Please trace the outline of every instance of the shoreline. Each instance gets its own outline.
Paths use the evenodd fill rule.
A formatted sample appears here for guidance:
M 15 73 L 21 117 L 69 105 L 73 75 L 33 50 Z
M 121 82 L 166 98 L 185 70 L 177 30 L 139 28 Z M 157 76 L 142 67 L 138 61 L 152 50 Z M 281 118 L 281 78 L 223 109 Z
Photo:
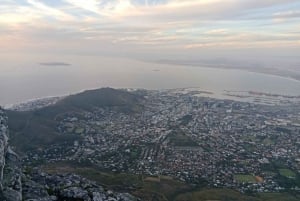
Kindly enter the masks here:
M 300 71 L 298 72 L 294 72 L 298 75 L 295 77 L 293 77 L 294 73 L 293 75 L 292 72 L 274 68 L 270 68 L 262 67 L 261 69 L 257 68 L 246 68 L 238 67 L 226 66 L 209 64 L 202 63 L 204 64 L 199 63 L 199 64 L 190 63 L 186 63 L 182 62 L 183 63 L 177 63 L 173 61 L 145 61 L 143 62 L 151 63 L 164 64 L 169 65 L 173 65 L 185 67 L 189 67 L 206 68 L 214 69 L 233 70 L 239 70 L 248 72 L 261 74 L 265 75 L 278 77 L 280 78 L 284 78 L 291 81 L 300 82 Z M 286 75 L 284 75 L 277 71 L 281 71 L 283 73 L 289 73 Z

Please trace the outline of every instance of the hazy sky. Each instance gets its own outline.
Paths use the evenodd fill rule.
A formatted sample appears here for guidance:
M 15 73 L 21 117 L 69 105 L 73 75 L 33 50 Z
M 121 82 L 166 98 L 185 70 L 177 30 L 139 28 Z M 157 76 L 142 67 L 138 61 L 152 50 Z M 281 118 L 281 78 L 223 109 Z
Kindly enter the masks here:
M 298 68 L 300 55 L 300 0 L 294 0 L 0 0 L 0 42 L 2 55 L 28 55 L 33 54 L 56 55 L 97 55 L 120 56 L 143 59 L 201 59 L 205 58 L 214 59 L 225 58 L 229 59 L 253 61 L 262 64 L 278 63 L 284 65 L 288 60 L 293 68 Z

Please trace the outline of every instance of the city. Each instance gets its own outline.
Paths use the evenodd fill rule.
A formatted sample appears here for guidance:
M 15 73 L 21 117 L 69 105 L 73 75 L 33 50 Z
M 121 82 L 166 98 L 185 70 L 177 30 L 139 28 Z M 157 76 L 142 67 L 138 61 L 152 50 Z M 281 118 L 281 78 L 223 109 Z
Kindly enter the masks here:
M 122 172 L 153 177 L 168 176 L 193 185 L 200 185 L 205 182 L 212 187 L 230 188 L 238 190 L 243 193 L 252 192 L 279 192 L 288 190 L 299 191 L 300 151 L 300 108 L 298 104 L 288 106 L 264 105 L 228 100 L 221 100 L 198 96 L 196 92 L 177 89 L 156 91 L 136 90 L 131 93 L 144 96 L 142 103 L 143 108 L 134 112 L 121 112 L 108 108 L 98 108 L 93 111 L 75 112 L 66 113 L 56 117 L 57 123 L 56 131 L 61 135 L 74 134 L 81 136 L 79 140 L 62 145 L 54 144 L 43 150 L 29 151 L 23 160 L 28 166 L 38 162 L 46 161 L 54 163 L 58 161 L 75 161 L 81 163 L 89 163 L 95 165 L 101 169 L 116 172 Z

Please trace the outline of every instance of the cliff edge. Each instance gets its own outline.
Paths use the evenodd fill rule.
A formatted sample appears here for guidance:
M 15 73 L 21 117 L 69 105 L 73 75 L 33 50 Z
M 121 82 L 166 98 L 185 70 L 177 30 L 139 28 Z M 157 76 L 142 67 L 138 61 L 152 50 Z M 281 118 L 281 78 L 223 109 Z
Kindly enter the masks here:
M 17 154 L 13 152 L 8 143 L 9 137 L 9 133 L 7 123 L 8 120 L 2 108 L 0 108 L 0 200 L 7 201 L 22 201 L 22 187 L 21 178 L 22 174 L 20 161 Z

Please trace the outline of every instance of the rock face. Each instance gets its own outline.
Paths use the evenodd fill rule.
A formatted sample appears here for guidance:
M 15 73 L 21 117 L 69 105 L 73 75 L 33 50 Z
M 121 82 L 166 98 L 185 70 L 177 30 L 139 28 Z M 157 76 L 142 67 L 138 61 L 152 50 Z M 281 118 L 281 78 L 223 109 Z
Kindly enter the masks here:
M 7 118 L 4 113 L 4 112 L 0 107 L 0 200 L 7 201 L 22 201 L 22 188 L 21 177 L 22 173 L 21 168 L 20 161 L 17 155 L 13 152 L 9 146 L 8 141 L 9 137 L 7 123 Z
M 18 156 L 9 146 L 8 142 L 9 138 L 7 122 L 8 120 L 3 110 L 0 107 L 0 201 L 76 201 L 135 201 L 139 200 L 127 193 L 118 193 L 107 190 L 93 182 L 74 174 L 57 175 L 59 174 L 51 175 L 42 172 L 37 168 L 33 169 L 30 173 L 22 174 L 22 167 Z

